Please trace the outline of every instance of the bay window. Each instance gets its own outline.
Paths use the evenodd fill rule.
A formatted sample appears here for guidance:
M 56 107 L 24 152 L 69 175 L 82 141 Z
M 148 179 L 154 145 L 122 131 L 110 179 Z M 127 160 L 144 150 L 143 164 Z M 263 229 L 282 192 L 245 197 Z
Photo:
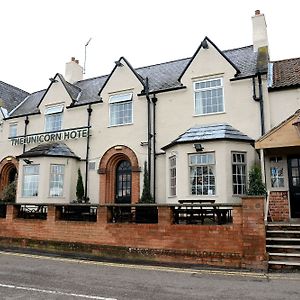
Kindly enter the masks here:
M 33 197 L 38 196 L 39 176 L 39 165 L 25 165 L 27 166 L 23 166 L 23 180 L 22 195 L 25 197 Z
M 244 195 L 246 192 L 246 155 L 245 153 L 233 152 L 232 155 L 232 174 L 233 194 L 236 195 Z
M 170 184 L 170 196 L 176 196 L 176 156 L 173 156 L 169 158 L 169 166 Z
M 54 164 L 50 165 L 50 187 L 49 196 L 52 197 L 61 197 L 63 196 L 64 176 L 64 165 L 61 165 Z

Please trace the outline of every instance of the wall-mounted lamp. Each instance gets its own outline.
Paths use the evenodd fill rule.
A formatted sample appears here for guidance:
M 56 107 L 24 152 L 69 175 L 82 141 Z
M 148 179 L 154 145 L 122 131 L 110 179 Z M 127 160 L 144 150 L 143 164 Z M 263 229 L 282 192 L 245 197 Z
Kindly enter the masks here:
M 124 65 L 119 61 L 115 61 L 116 66 L 119 67 L 123 67 Z
M 203 151 L 204 147 L 200 144 L 199 143 L 195 143 L 194 146 L 194 147 L 196 151 L 196 152 L 200 152 Z
M 124 148 L 121 146 L 115 146 L 114 149 L 117 150 L 122 150 Z
M 294 125 L 297 130 L 299 137 L 300 135 L 300 117 L 298 117 L 296 121 L 293 123 L 292 122 L 293 127 Z
M 32 161 L 28 159 L 23 159 L 23 160 L 26 164 L 30 164 L 34 161 Z
M 51 82 L 52 83 L 58 82 L 59 81 L 53 78 L 49 78 L 49 79 Z

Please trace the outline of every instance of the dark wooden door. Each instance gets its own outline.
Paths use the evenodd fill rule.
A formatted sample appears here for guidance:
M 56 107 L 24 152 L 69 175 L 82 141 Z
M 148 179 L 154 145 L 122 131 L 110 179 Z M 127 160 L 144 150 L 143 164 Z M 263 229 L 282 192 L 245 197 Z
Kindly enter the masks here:
M 292 157 L 288 158 L 288 173 L 289 181 L 290 197 L 290 201 L 291 217 L 294 218 L 300 218 L 300 157 Z
M 132 179 L 131 172 L 131 165 L 129 161 L 125 160 L 123 160 L 117 165 L 116 172 L 116 189 L 115 202 L 118 203 L 131 203 L 131 183 Z

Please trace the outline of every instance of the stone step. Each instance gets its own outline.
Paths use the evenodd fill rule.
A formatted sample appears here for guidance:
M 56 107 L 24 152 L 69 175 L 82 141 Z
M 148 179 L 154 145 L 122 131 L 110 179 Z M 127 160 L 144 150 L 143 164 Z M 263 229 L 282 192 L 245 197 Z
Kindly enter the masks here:
M 290 257 L 294 258 L 293 257 L 297 258 L 299 257 L 300 259 L 300 253 L 285 253 L 279 252 L 281 253 L 276 252 L 272 252 L 268 254 L 270 255 L 268 256 L 279 256 Z
M 269 261 L 268 264 L 271 265 L 279 265 L 294 266 L 300 266 L 300 262 L 288 261 Z
M 300 238 L 296 238 L 284 237 L 267 237 L 266 240 L 269 241 L 277 241 L 292 242 L 300 242 Z
M 300 245 L 287 245 L 278 244 L 274 245 L 266 245 L 266 248 L 276 248 L 291 249 L 300 249 Z

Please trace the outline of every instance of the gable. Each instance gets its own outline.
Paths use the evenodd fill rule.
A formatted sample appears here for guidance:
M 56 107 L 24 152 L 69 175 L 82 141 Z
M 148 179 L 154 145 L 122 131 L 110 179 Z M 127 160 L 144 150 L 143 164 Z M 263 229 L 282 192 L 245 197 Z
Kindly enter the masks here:
M 130 90 L 137 89 L 137 93 L 143 92 L 144 88 L 144 79 L 139 75 L 136 72 L 125 58 L 121 57 L 118 61 L 115 62 L 116 64 L 114 68 L 99 92 L 100 97 L 101 96 L 106 93 L 114 93 L 120 91 Z
M 215 44 L 206 37 L 202 42 L 193 56 L 190 60 L 181 74 L 179 80 L 183 83 L 191 78 L 200 77 L 210 76 L 216 74 L 221 74 L 226 72 L 230 72 L 232 78 L 241 72 L 234 63 L 220 50 L 218 48 Z
M 296 127 L 294 124 L 299 120 L 300 115 L 300 111 L 297 111 L 296 113 L 283 122 L 263 136 L 255 143 L 255 148 L 258 149 L 278 148 L 285 147 L 300 146 L 300 136 Z

